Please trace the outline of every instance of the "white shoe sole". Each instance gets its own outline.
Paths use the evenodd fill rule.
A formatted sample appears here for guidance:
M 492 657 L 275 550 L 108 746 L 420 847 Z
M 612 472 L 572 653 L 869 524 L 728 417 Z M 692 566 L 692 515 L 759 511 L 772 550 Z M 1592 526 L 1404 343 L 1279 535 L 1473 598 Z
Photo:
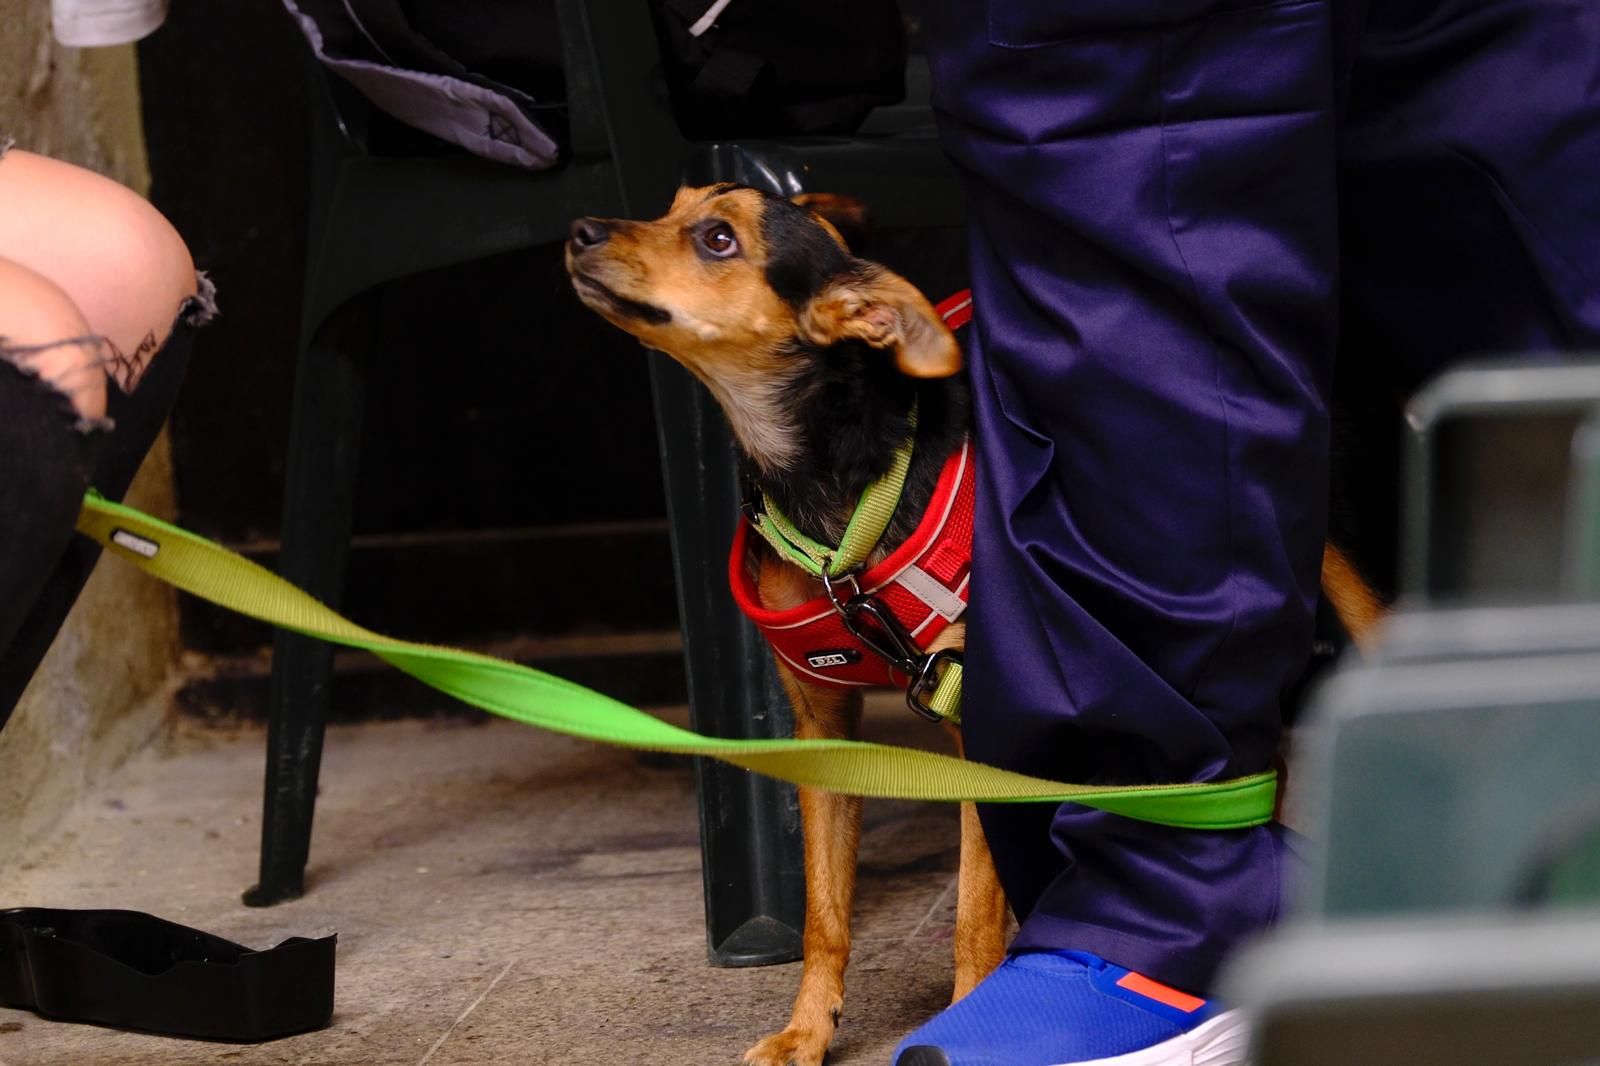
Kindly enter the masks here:
M 1239 1010 L 1231 1010 L 1218 1015 L 1189 1032 L 1154 1046 L 1115 1057 L 1062 1065 L 1067 1066 L 1241 1066 L 1245 1063 L 1249 1033 L 1243 1013 Z

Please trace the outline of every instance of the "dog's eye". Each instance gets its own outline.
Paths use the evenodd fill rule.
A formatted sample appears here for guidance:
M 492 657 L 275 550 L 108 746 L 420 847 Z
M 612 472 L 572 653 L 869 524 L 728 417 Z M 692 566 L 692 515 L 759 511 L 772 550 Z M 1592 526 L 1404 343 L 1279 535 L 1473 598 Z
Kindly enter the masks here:
M 713 256 L 719 258 L 727 258 L 739 253 L 738 241 L 731 226 L 726 223 L 719 222 L 708 226 L 701 231 L 699 238 L 702 247 Z

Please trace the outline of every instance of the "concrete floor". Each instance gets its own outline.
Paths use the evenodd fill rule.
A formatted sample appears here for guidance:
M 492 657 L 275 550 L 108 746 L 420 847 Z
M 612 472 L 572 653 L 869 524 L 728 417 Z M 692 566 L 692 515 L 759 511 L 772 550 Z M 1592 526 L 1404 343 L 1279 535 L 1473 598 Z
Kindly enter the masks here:
M 30 1013 L 0 1009 L 0 1066 L 112 1066 L 116 1064 L 502 1064 L 648 1063 L 669 1066 L 738 1063 L 744 1048 L 785 1023 L 799 964 L 743 970 L 712 969 L 706 963 L 695 800 L 688 761 L 601 748 L 505 722 L 412 721 L 337 727 L 329 734 L 306 897 L 272 909 L 249 909 L 238 900 L 255 875 L 263 736 L 259 731 L 186 727 L 126 765 L 68 817 L 53 840 L 0 873 L 0 906 L 119 907 L 148 911 L 258 948 L 293 935 L 339 934 L 336 1012 L 330 1028 L 257 1046 L 193 1042 L 48 1021 Z M 853 957 L 843 1023 L 829 1059 L 833 1065 L 884 1063 L 901 1035 L 948 1000 L 957 834 L 954 808 L 868 801 Z M 868 712 L 871 738 L 937 746 L 940 739 L 890 698 Z

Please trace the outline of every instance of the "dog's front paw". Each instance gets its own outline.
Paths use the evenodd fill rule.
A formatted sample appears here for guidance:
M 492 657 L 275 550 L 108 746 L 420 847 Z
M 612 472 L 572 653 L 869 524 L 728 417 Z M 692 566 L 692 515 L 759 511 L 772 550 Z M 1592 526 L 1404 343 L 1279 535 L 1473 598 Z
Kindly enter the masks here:
M 821 1066 L 832 1033 L 832 1029 L 800 1028 L 792 1025 L 783 1031 L 766 1037 L 746 1052 L 743 1060 L 746 1066 Z

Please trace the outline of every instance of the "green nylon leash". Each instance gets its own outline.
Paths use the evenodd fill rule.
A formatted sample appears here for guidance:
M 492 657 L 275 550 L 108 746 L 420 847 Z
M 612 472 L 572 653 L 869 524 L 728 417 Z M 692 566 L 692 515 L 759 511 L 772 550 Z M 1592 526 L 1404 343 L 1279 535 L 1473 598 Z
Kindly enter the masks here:
M 561 734 L 638 749 L 713 757 L 782 780 L 851 795 L 941 801 L 1022 802 L 1072 802 L 1132 818 L 1181 828 L 1223 830 L 1262 825 L 1272 819 L 1277 774 L 1268 772 L 1218 783 L 1097 787 L 1049 781 L 935 753 L 864 742 L 819 739 L 753 740 L 711 738 L 673 725 L 581 686 L 521 665 L 472 652 L 394 639 L 362 628 L 269 571 L 205 539 L 91 492 L 86 498 L 76 527 L 116 555 L 179 589 L 258 620 L 330 642 L 366 650 L 442 692 L 495 714 Z

